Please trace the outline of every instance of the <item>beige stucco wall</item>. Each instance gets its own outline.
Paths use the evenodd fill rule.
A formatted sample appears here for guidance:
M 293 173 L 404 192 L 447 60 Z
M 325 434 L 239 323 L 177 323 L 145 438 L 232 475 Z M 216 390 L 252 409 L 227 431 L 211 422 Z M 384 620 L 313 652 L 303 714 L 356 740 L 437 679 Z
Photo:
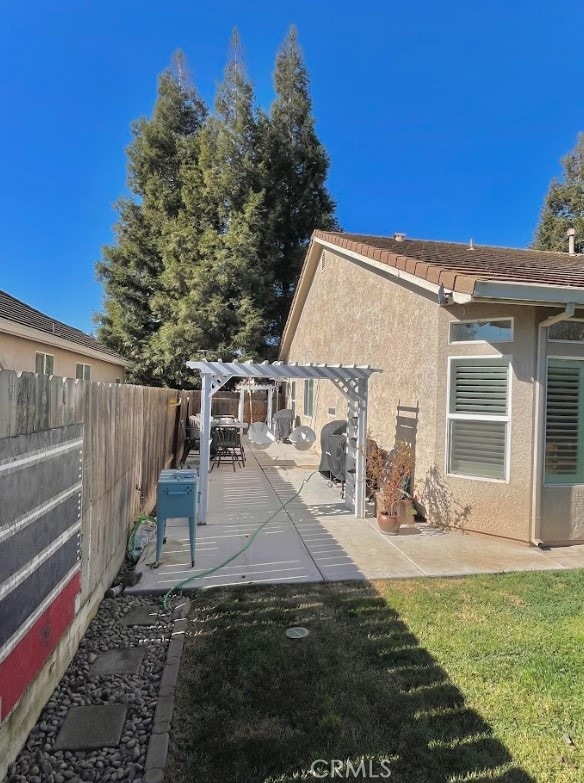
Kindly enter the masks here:
M 113 382 L 124 378 L 124 366 L 104 361 L 69 350 L 9 334 L 0 331 L 0 368 L 17 371 L 36 372 L 36 353 L 40 352 L 54 355 L 54 375 L 64 377 L 76 378 L 76 363 L 82 363 L 91 365 L 91 381 Z
M 530 538 L 534 387 L 533 380 L 536 358 L 536 308 L 498 305 L 458 305 L 446 308 L 439 307 L 434 294 L 412 289 L 406 283 L 388 280 L 383 274 L 327 250 L 324 272 L 317 268 L 296 332 L 284 359 L 288 361 L 368 364 L 384 371 L 370 380 L 369 413 L 370 435 L 381 445 L 389 449 L 400 434 L 397 419 L 399 405 L 418 410 L 416 442 L 416 488 L 433 522 L 528 542 Z M 511 355 L 511 454 L 509 483 L 445 476 L 446 402 L 449 356 L 499 355 L 498 348 L 485 344 L 448 345 L 448 326 L 451 320 L 514 316 L 515 335 L 513 343 L 502 346 L 502 352 Z M 315 416 L 311 419 L 303 416 L 303 383 L 297 383 L 296 410 L 301 422 L 312 426 L 318 434 L 323 424 L 335 418 L 345 418 L 346 403 L 330 382 L 320 382 L 315 389 Z M 336 416 L 327 415 L 328 406 L 336 406 Z
M 442 472 L 445 468 L 447 388 L 447 356 L 494 356 L 505 355 L 510 357 L 510 447 L 509 482 L 500 482 L 451 476 L 437 480 L 444 482 L 444 490 L 438 489 L 438 502 L 446 502 L 448 522 L 464 528 L 527 542 L 531 540 L 532 482 L 534 439 L 534 377 L 536 365 L 536 307 L 474 304 L 440 309 L 438 364 L 442 367 L 437 400 L 437 444 L 436 463 Z M 448 341 L 450 321 L 478 318 L 512 317 L 514 321 L 514 342 L 495 346 L 483 343 L 449 345 Z

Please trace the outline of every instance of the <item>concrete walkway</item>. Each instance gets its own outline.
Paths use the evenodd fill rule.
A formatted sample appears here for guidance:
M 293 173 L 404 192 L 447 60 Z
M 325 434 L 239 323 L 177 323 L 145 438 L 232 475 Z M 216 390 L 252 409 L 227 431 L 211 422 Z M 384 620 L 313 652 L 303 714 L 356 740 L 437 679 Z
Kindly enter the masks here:
M 264 453 L 246 446 L 247 460 L 245 469 L 222 465 L 210 473 L 208 525 L 197 528 L 195 569 L 190 566 L 188 528 L 185 520 L 170 520 L 167 525 L 167 538 L 159 569 L 149 568 L 155 557 L 155 543 L 147 548 L 136 569 L 142 573 L 141 581 L 126 593 L 165 592 L 184 580 L 213 568 L 234 555 L 248 543 L 253 532 L 271 516 L 270 521 L 257 536 L 248 549 L 215 573 L 203 575 L 189 583 L 188 588 L 269 583 L 284 583 L 464 575 L 510 571 L 545 570 L 584 567 L 584 546 L 543 550 L 453 531 L 444 532 L 422 523 L 401 529 L 399 536 L 391 537 L 379 533 L 375 519 L 357 520 L 341 500 L 338 488 L 330 487 L 317 470 L 319 457 L 309 452 L 299 452 L 289 445 L 277 444 Z

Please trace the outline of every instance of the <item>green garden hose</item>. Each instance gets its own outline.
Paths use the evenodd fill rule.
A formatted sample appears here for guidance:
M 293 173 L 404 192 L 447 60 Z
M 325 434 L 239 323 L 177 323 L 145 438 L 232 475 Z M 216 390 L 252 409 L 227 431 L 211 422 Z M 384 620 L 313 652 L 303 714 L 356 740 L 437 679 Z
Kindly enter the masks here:
M 190 577 L 178 583 L 168 590 L 162 600 L 163 608 L 167 609 L 169 598 L 173 592 L 181 589 L 186 585 L 195 580 L 205 577 L 218 571 L 233 561 L 248 549 L 262 529 L 268 525 L 281 511 L 299 495 L 305 484 L 319 471 L 315 470 L 301 483 L 300 487 L 296 493 L 284 503 L 281 503 L 277 510 L 252 533 L 249 539 L 243 547 L 221 563 L 211 568 Z

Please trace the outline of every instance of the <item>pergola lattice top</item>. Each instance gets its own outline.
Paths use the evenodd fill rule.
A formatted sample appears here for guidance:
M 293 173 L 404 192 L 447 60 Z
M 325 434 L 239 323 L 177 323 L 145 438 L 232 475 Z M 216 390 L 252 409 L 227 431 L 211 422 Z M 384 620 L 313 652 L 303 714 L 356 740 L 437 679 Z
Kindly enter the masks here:
M 275 362 L 271 363 L 267 362 L 258 363 L 250 362 L 229 362 L 189 361 L 186 366 L 205 374 L 209 374 L 219 377 L 257 377 L 283 380 L 288 378 L 341 380 L 345 381 L 367 379 L 375 372 L 382 372 L 380 370 L 372 368 L 368 365 L 359 366 L 355 365 L 308 363 L 309 364 Z

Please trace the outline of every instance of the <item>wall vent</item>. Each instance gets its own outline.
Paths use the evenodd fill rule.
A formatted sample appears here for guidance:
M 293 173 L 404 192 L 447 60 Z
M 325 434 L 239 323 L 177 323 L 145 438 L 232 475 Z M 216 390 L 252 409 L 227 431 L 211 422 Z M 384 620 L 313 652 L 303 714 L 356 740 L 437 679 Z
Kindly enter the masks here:
M 336 408 L 334 407 L 328 407 L 328 415 L 335 416 L 336 414 Z
M 321 254 L 320 265 L 320 269 L 321 273 L 325 271 L 326 255 L 326 251 L 323 250 Z

